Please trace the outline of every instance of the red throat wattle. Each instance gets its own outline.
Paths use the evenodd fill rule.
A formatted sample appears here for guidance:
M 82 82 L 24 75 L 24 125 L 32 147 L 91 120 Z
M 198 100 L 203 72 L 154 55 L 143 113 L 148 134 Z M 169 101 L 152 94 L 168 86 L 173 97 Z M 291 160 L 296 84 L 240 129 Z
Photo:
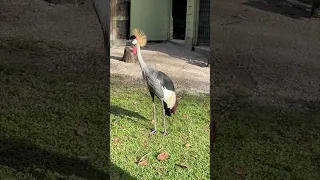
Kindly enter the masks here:
M 137 49 L 135 45 L 133 48 L 133 53 L 136 54 L 137 53 Z

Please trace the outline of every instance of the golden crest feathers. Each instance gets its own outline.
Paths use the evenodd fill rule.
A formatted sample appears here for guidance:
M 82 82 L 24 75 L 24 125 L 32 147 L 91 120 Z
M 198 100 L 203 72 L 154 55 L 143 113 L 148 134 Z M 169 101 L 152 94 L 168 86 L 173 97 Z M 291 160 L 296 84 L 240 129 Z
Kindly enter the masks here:
M 143 31 L 136 28 L 134 29 L 133 29 L 132 33 L 136 38 L 138 42 L 138 44 L 142 47 L 144 47 L 145 46 L 147 42 L 147 38 L 144 32 Z

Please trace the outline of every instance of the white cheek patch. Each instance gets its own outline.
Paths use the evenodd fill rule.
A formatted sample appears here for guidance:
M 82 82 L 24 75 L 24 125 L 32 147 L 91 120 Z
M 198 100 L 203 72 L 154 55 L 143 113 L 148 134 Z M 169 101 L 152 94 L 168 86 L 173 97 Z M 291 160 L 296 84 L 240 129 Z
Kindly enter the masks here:
M 135 38 L 132 42 L 133 45 L 137 44 L 137 40 Z
M 167 103 L 167 107 L 169 108 L 173 108 L 174 104 L 175 104 L 175 100 L 176 96 L 175 97 L 175 92 L 167 89 L 164 87 L 162 87 L 162 88 L 164 95 L 163 100 Z

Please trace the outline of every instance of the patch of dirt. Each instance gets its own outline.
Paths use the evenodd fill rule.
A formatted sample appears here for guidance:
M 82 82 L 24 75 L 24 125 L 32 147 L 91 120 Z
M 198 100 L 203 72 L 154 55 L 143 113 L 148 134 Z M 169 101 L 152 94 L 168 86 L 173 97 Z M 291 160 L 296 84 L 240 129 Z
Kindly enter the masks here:
M 210 4 L 212 9 L 211 36 L 213 64 L 212 69 L 214 86 L 212 86 L 216 96 L 235 93 L 250 94 L 251 100 L 262 100 L 262 102 L 275 102 L 283 99 L 313 101 L 319 101 L 320 93 L 320 50 L 320 20 L 312 19 L 308 24 L 305 15 L 309 14 L 310 10 L 297 7 L 273 0 L 259 1 L 233 0 L 217 0 Z M 55 41 L 67 46 L 87 51 L 94 50 L 103 53 L 103 39 L 99 23 L 92 6 L 91 1 L 84 1 L 84 4 L 54 4 L 41 0 L 2 0 L 0 4 L 0 35 L 2 39 L 21 37 L 35 41 Z M 154 44 L 150 43 L 142 51 L 142 55 L 146 62 L 169 75 L 175 83 L 177 90 L 188 90 L 192 92 L 209 92 L 210 68 L 204 66 L 207 59 L 204 55 L 167 43 Z M 142 83 L 141 71 L 138 64 L 130 64 L 118 61 L 123 54 L 123 47 L 116 47 L 111 49 L 111 74 L 115 75 L 119 74 L 128 75 L 131 81 Z M 306 9 L 311 5 L 305 5 Z M 291 4 L 296 2 L 290 0 Z
M 91 0 L 84 1 L 84 4 L 79 5 L 71 4 L 55 4 L 47 2 L 43 0 L 2 0 L 0 3 L 0 19 L 1 21 L 0 36 L 4 38 L 20 36 L 35 41 L 39 40 L 56 41 L 64 44 L 65 45 L 87 50 L 94 50 L 100 48 L 103 54 L 103 39 L 101 29 L 92 5 Z
M 151 43 L 147 45 L 147 47 L 142 49 L 142 56 L 145 62 L 158 70 L 162 71 L 168 75 L 173 81 L 178 92 L 181 91 L 187 91 L 194 94 L 197 93 L 210 93 L 210 67 L 205 67 L 207 59 L 208 58 L 203 55 L 169 43 Z M 131 77 L 129 81 L 134 81 L 138 83 L 143 83 L 142 78 L 142 73 L 138 62 L 136 63 L 126 63 L 118 60 L 123 56 L 124 47 L 122 46 L 111 48 L 111 66 L 110 70 L 111 74 L 120 74 L 125 75 Z
M 33 41 L 56 41 L 66 46 L 80 49 L 85 51 L 92 50 L 99 50 L 103 55 L 103 41 L 102 34 L 99 23 L 91 3 L 91 1 L 73 0 L 56 0 L 48 2 L 43 0 L 19 0 L 13 1 L 9 0 L 5 0 L 0 2 L 0 15 L 1 23 L 0 36 L 4 39 L 11 37 L 13 38 L 21 36 L 25 39 L 29 39 Z M 200 92 L 205 93 L 209 93 L 209 77 L 210 67 L 200 67 L 205 65 L 202 61 L 207 62 L 207 58 L 200 54 L 169 44 L 148 44 L 143 51 L 143 56 L 146 62 L 152 65 L 156 68 L 168 74 L 173 80 L 176 86 L 177 91 L 190 91 L 196 93 Z M 131 82 L 141 83 L 141 71 L 138 64 L 125 63 L 115 59 L 122 58 L 124 47 L 111 48 L 111 74 L 115 74 L 129 75 Z M 78 3 L 76 2 L 84 2 L 84 4 Z M 194 61 L 199 60 L 200 62 Z

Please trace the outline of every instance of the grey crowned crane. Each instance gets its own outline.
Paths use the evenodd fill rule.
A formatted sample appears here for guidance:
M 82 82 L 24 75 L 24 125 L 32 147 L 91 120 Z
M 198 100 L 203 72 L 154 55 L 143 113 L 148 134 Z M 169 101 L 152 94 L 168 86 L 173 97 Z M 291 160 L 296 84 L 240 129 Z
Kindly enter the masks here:
M 153 107 L 154 130 L 149 134 L 153 134 L 157 132 L 156 117 L 155 96 L 157 96 L 160 100 L 162 102 L 163 112 L 164 130 L 163 135 L 169 135 L 166 129 L 165 116 L 170 116 L 175 113 L 178 105 L 177 98 L 174 85 L 171 79 L 164 73 L 155 69 L 144 62 L 141 55 L 141 47 L 146 46 L 147 38 L 143 31 L 137 29 L 133 29 L 132 36 L 130 36 L 129 41 L 133 46 L 132 52 L 137 55 L 139 64 L 142 71 L 142 75 L 144 80 L 146 81 L 149 92 L 152 98 Z

